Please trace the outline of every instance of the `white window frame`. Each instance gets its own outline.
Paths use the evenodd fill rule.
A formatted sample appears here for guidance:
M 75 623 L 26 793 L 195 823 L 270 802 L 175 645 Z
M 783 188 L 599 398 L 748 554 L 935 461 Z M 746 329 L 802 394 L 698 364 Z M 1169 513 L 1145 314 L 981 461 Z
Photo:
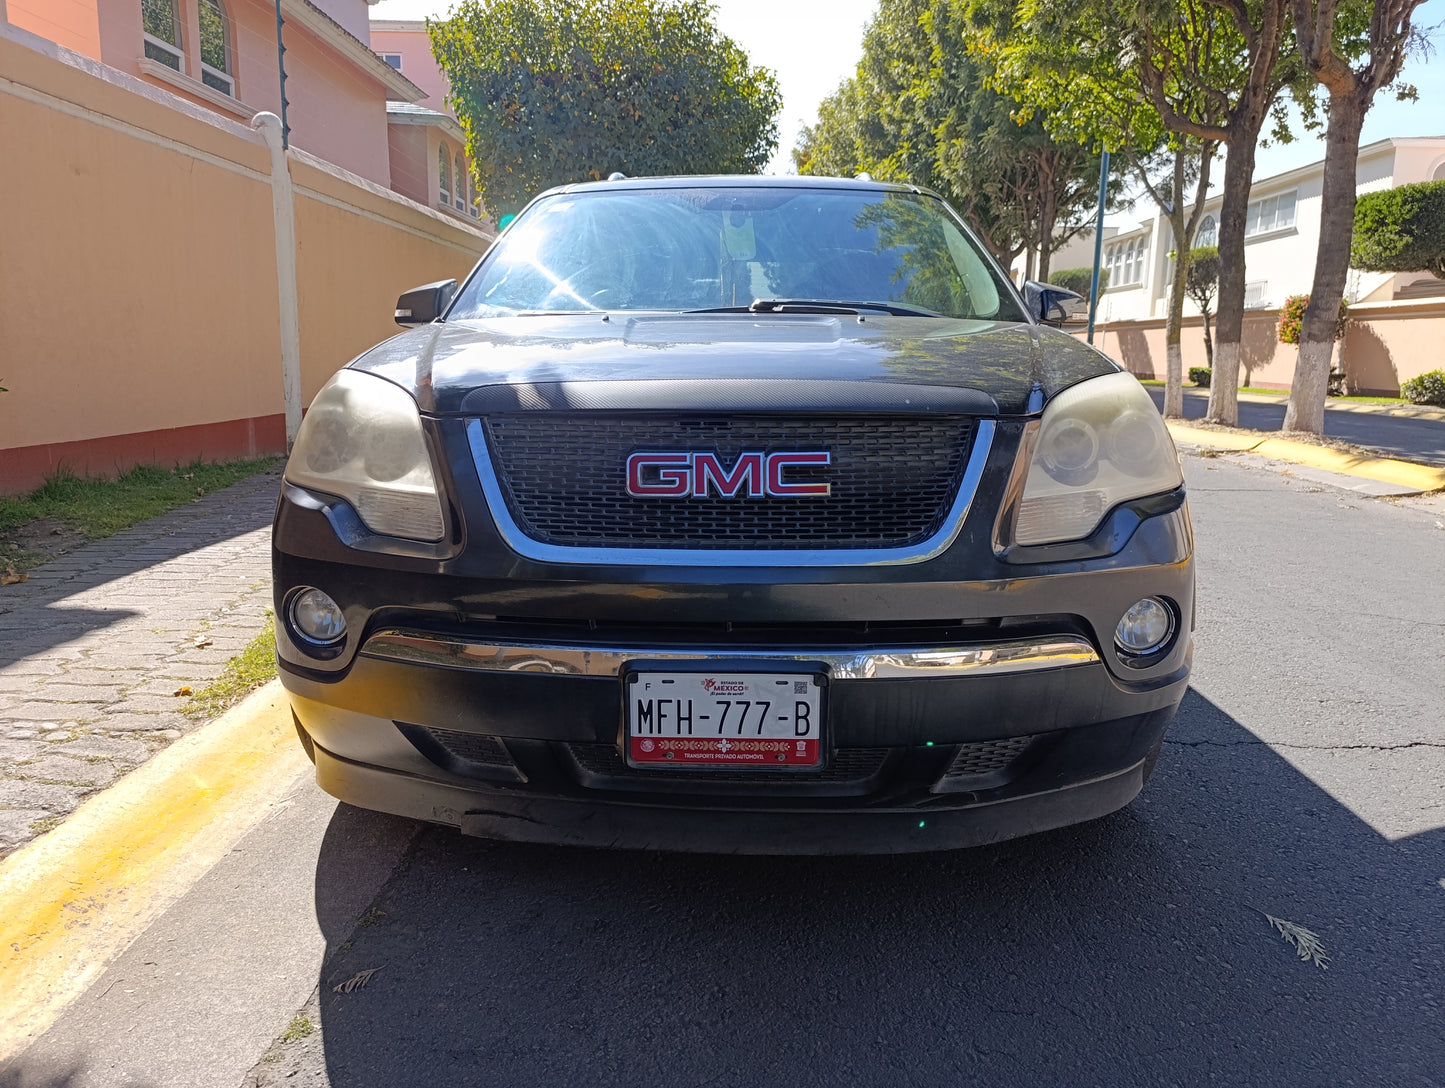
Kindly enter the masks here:
M 1259 281 L 1245 282 L 1244 308 L 1248 310 L 1269 309 L 1268 292 L 1268 281 Z
M 1212 213 L 1207 213 L 1202 221 L 1196 234 L 1194 243 L 1194 247 L 1208 246 L 1217 247 L 1218 237 L 1218 217 Z M 1209 240 L 1204 240 L 1207 234 Z
M 1109 245 L 1104 263 L 1111 271 L 1107 290 L 1138 288 L 1143 285 L 1145 268 L 1145 256 L 1147 251 L 1149 234 Z
M 466 196 L 470 181 L 470 175 L 466 168 L 464 157 L 460 152 L 455 156 L 454 165 L 454 183 L 453 204 L 456 210 L 465 212 L 466 208 Z
M 450 208 L 452 203 L 451 155 L 445 144 L 439 146 L 439 162 L 438 201 L 442 206 Z M 446 170 L 441 169 L 444 161 Z
M 183 74 L 186 70 L 186 55 L 184 49 L 178 46 L 142 31 L 143 42 L 156 46 L 159 49 L 175 57 L 179 66 L 176 70 Z M 159 64 L 164 62 L 154 61 Z
M 1298 189 L 1279 191 L 1250 201 L 1246 213 L 1245 239 L 1249 240 L 1273 236 L 1287 232 L 1295 231 L 1298 218 Z M 1291 202 L 1291 217 L 1289 223 L 1283 224 L 1278 223 L 1279 200 L 1287 196 Z M 1271 226 L 1262 228 L 1257 224 L 1264 205 L 1273 202 Z M 1255 219 L 1255 229 L 1250 228 L 1251 218 Z
M 235 74 L 214 68 L 202 59 L 198 44 L 198 58 L 202 75 L 200 82 L 205 83 L 204 76 L 209 75 L 213 78 L 226 84 L 224 89 L 206 84 L 209 90 L 235 98 Z M 223 36 L 228 62 L 235 66 L 236 54 L 229 21 L 229 15 L 223 2 L 216 4 L 217 13 L 226 25 L 223 28 Z M 199 21 L 199 7 L 207 0 L 199 0 L 197 7 L 197 17 Z
M 382 52 L 377 54 L 382 60 L 398 72 L 403 72 L 403 54 L 397 53 Z M 393 65 L 390 58 L 395 58 L 397 62 Z
M 227 87 L 223 89 L 206 84 L 210 89 L 235 98 L 235 82 L 234 77 L 227 73 L 213 68 L 205 62 L 201 62 L 202 72 L 217 80 L 226 82 Z

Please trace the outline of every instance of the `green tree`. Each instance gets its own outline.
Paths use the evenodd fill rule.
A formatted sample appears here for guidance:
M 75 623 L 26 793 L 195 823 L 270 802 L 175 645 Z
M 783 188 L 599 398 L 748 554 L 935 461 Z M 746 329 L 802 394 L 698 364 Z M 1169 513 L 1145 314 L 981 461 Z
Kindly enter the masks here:
M 775 77 L 769 70 L 752 66 L 743 51 L 715 28 L 711 3 L 694 0 L 463 0 L 449 18 L 429 24 L 434 54 L 451 84 L 451 99 L 466 135 L 482 199 L 494 215 L 514 211 L 539 191 L 557 184 L 606 178 L 614 170 L 633 175 L 704 173 L 756 173 L 765 165 L 777 143 L 776 117 L 781 101 Z
M 1213 345 L 1211 337 L 1210 322 L 1214 300 L 1217 295 L 1220 260 L 1217 247 L 1201 246 L 1190 250 L 1185 292 L 1201 311 L 1204 344 L 1206 353 L 1206 366 L 1213 368 Z
M 1189 246 L 1200 221 L 1217 143 L 1167 131 L 1144 88 L 1137 53 L 1118 50 L 1119 15 L 1110 0 L 1090 0 L 1068 5 L 1040 3 L 1035 0 L 953 0 L 967 12 L 973 31 L 970 50 L 995 58 L 994 77 L 997 86 L 1023 103 L 1059 141 L 1106 147 L 1122 160 L 1170 223 L 1177 258 L 1173 261 L 1166 325 L 1166 416 L 1183 417 L 1182 325 Z M 1221 120 L 1226 108 L 1198 79 L 1166 81 L 1161 91 L 1173 110 Z M 1162 57 L 1188 49 L 1182 26 L 1161 21 L 1169 36 L 1156 38 L 1153 45 Z M 1220 36 L 1217 54 L 1196 59 L 1215 70 L 1216 82 L 1227 75 L 1227 34 Z
M 1412 15 L 1423 0 L 1378 0 L 1341 4 L 1336 0 L 1291 0 L 1300 60 L 1328 95 L 1328 119 L 1321 201 L 1321 224 L 1312 286 L 1302 325 L 1298 353 L 1283 429 L 1321 433 L 1330 372 L 1348 269 L 1356 204 L 1358 151 L 1363 122 L 1379 90 L 1397 80 L 1413 38 Z
M 1020 103 L 991 87 L 988 58 L 971 55 L 959 17 L 946 0 L 894 0 L 883 6 L 866 31 L 858 72 L 821 106 L 818 125 L 805 130 L 793 154 L 800 173 L 846 175 L 865 170 L 877 178 L 925 185 L 943 194 L 1005 265 L 1026 250 L 1030 254 L 1027 274 L 1046 278 L 1052 251 L 1086 226 L 1084 215 L 1094 201 L 1097 155 L 1076 143 L 1055 141 L 1040 121 L 1022 115 Z
M 1355 207 L 1350 266 L 1369 271 L 1402 272 L 1425 271 L 1445 280 L 1445 180 L 1407 185 L 1360 195 Z

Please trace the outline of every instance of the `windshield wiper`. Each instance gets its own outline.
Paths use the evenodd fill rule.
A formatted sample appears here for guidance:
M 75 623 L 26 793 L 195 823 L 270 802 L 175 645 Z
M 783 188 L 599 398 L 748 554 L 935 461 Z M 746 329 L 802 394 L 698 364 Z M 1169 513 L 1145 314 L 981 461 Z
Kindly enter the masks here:
M 804 313 L 827 314 L 855 314 L 865 310 L 878 311 L 897 316 L 939 317 L 944 316 L 933 311 L 886 302 L 818 299 L 779 298 L 761 299 L 754 299 L 748 306 L 717 307 L 685 311 L 689 313 Z

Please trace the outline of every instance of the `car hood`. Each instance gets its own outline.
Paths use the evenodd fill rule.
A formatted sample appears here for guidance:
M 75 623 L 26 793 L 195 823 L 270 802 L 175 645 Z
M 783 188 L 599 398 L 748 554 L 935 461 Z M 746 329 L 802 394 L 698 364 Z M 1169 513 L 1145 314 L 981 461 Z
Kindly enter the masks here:
M 924 395 L 906 400 L 915 409 L 960 404 L 956 391 L 963 391 L 972 412 L 1007 415 L 1031 414 L 1043 406 L 1029 396 L 1037 383 L 1044 402 L 1070 385 L 1121 369 L 1112 360 L 1068 334 L 1027 324 L 906 317 L 721 314 L 600 315 L 566 314 L 433 323 L 387 340 L 349 364 L 397 383 L 413 395 L 424 413 L 440 415 L 473 414 L 530 390 L 552 408 L 618 403 L 618 396 L 582 396 L 580 390 L 623 392 L 620 382 L 640 391 L 666 384 L 725 383 L 738 390 L 756 385 L 846 389 L 856 405 L 859 382 L 878 383 L 884 401 L 901 405 L 896 386 L 923 387 Z

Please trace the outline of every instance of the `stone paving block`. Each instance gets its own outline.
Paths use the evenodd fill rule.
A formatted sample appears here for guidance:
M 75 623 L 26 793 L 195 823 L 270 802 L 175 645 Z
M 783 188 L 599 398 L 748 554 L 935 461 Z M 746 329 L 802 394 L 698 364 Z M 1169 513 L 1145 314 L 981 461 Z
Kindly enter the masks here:
M 63 674 L 64 670 L 60 662 L 26 657 L 0 665 L 0 687 L 6 688 L 12 687 L 15 681 L 23 677 L 57 676 Z
M 128 712 L 143 713 L 170 713 L 183 712 L 190 700 L 186 697 L 178 697 L 168 694 L 164 696 L 130 694 L 124 699 L 105 708 L 108 714 L 119 714 Z M 106 727 L 103 719 L 100 724 L 102 728 Z
M 69 813 L 77 804 L 86 789 L 74 787 L 48 784 L 10 778 L 0 779 L 0 808 L 23 809 L 40 809 L 53 814 Z
M 108 785 L 118 777 L 120 770 L 111 763 L 91 762 L 59 755 L 45 755 L 34 762 L 13 766 L 10 773 L 15 777 L 35 782 L 62 784 L 79 788 L 99 788 Z
M 41 749 L 41 743 L 35 740 L 20 740 L 0 738 L 0 763 L 11 762 L 26 759 L 34 758 Z
M 27 721 L 39 725 L 46 722 L 81 721 L 93 720 L 101 716 L 102 712 L 98 704 L 50 703 L 32 701 L 0 712 L 0 721 L 6 721 L 17 725 Z
M 0 850 L 12 848 L 36 837 L 31 825 L 52 815 L 41 809 L 20 809 L 18 810 L 0 810 Z
M 34 686 L 29 694 L 37 701 L 51 703 L 91 703 L 104 704 L 113 702 L 120 697 L 120 689 L 114 686 L 77 685 L 53 681 Z M 0 702 L 0 710 L 4 709 L 3 702 Z
M 185 730 L 189 723 L 181 714 L 153 713 L 121 713 L 106 716 L 102 721 L 95 723 L 96 727 L 107 732 L 137 732 L 173 729 Z
M 102 758 L 136 764 L 143 762 L 151 756 L 151 749 L 139 740 L 90 734 L 72 740 L 47 747 L 44 752 L 63 755 L 79 759 L 92 758 Z
M 177 687 L 187 683 L 194 687 L 198 683 L 202 686 L 226 672 L 224 660 L 211 664 L 167 663 L 153 670 L 150 676 L 174 681 Z

